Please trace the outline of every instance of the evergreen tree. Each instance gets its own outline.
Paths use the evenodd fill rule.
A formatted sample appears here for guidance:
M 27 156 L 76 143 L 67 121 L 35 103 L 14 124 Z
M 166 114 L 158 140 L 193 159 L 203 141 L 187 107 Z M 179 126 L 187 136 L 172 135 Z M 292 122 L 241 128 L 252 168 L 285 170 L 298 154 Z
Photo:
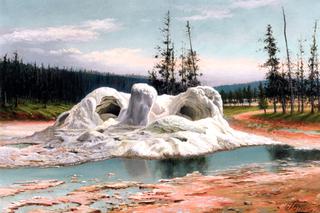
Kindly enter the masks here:
M 20 64 L 19 62 L 18 53 L 16 52 L 14 52 L 14 58 L 12 70 L 12 78 L 13 76 L 11 88 L 12 95 L 14 99 L 14 107 L 17 107 L 18 105 L 18 98 L 21 94 L 22 91 L 20 90 L 19 89 L 21 74 Z
M 8 88 L 7 87 L 7 82 L 6 84 L 8 77 L 8 66 L 7 55 L 5 55 L 1 64 L 0 71 L 0 88 L 1 102 L 1 106 L 4 107 L 7 105 L 7 92 Z
M 316 92 L 315 83 L 317 68 L 317 45 L 316 36 L 317 26 L 317 22 L 316 20 L 314 27 L 314 31 L 312 39 L 312 43 L 310 53 L 311 55 L 309 59 L 309 65 L 308 63 L 309 69 L 309 86 L 308 90 L 309 96 L 310 101 L 311 113 L 314 113 L 315 101 Z
M 234 104 L 234 93 L 231 91 L 229 91 L 227 95 L 228 103 L 230 104 Z
M 299 40 L 299 50 L 297 68 L 297 75 L 296 73 L 297 79 L 297 84 L 298 102 L 298 111 L 303 113 L 304 111 L 305 93 L 305 87 L 306 83 L 307 83 L 305 79 L 304 62 L 304 51 L 303 47 L 302 40 Z
M 253 99 L 253 92 L 250 85 L 247 86 L 249 87 L 247 87 L 245 96 L 249 105 L 250 106 L 251 106 Z
M 181 54 L 179 58 L 180 58 L 180 65 L 179 76 L 181 80 L 179 91 L 185 91 L 187 88 L 187 80 L 188 82 L 187 75 L 187 67 L 185 51 L 185 47 L 183 41 L 182 43 Z
M 151 72 L 149 72 L 149 78 L 151 83 L 156 89 L 160 94 L 166 93 L 168 94 L 174 92 L 169 90 L 175 81 L 174 79 L 175 75 L 174 70 L 175 66 L 174 53 L 174 48 L 172 43 L 170 31 L 171 23 L 170 12 L 168 11 L 164 20 L 164 26 L 161 30 L 163 37 L 162 45 L 157 47 L 157 53 L 155 57 L 159 60 L 156 64 Z
M 268 54 L 268 58 L 266 62 L 262 65 L 268 69 L 267 78 L 268 97 L 272 98 L 273 100 L 273 108 L 275 114 L 277 111 L 277 103 L 279 96 L 279 90 L 281 86 L 280 76 L 279 71 L 279 60 L 277 56 L 277 52 L 279 51 L 277 47 L 275 38 L 274 38 L 272 29 L 271 25 L 268 25 L 267 28 L 267 32 L 266 32 L 264 41 L 265 45 L 264 49 L 267 53 Z
M 1 106 L 6 107 L 10 106 L 17 107 L 18 103 L 25 100 L 44 103 L 43 104 L 45 108 L 48 102 L 59 102 L 74 103 L 79 101 L 87 94 L 98 87 L 105 86 L 111 87 L 124 92 L 130 92 L 132 84 L 142 82 L 147 83 L 149 79 L 137 76 L 125 76 L 115 75 L 108 73 L 100 73 L 92 71 L 68 69 L 69 68 L 47 67 L 43 65 L 39 67 L 35 64 L 26 64 L 19 58 L 18 53 L 14 53 L 12 61 L 5 55 L 1 61 L 0 59 L 0 70 Z
M 258 103 L 259 109 L 260 109 L 264 110 L 264 114 L 266 114 L 266 111 L 268 107 L 268 102 L 266 96 L 265 90 L 261 82 L 259 84 L 259 88 Z
M 254 88 L 253 91 L 253 102 L 256 102 L 258 97 L 258 93 L 257 88 Z
M 228 100 L 227 101 L 227 96 L 226 92 L 222 89 L 219 93 L 220 93 L 224 106 L 226 104 Z

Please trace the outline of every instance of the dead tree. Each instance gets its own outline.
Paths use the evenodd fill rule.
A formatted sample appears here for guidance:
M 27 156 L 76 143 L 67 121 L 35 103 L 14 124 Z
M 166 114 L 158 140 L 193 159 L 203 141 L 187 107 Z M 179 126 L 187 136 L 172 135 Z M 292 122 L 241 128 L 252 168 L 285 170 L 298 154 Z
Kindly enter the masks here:
M 284 35 L 286 47 L 287 62 L 288 74 L 289 85 L 290 95 L 290 113 L 292 114 L 294 111 L 294 95 L 292 79 L 291 64 L 290 56 L 289 51 L 287 38 L 286 27 L 287 29 L 286 17 L 285 12 L 283 6 L 282 8 L 284 24 Z

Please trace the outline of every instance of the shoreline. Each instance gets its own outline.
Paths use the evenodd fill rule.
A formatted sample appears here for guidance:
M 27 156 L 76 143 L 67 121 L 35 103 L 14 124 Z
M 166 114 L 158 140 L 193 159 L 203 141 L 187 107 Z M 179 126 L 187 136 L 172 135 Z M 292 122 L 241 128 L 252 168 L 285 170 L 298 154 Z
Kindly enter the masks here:
M 247 133 L 265 137 L 283 143 L 282 145 L 288 145 L 298 149 L 320 149 L 320 144 L 318 143 L 320 136 L 316 136 L 304 135 L 300 133 L 293 133 L 289 134 L 282 130 L 282 134 L 279 134 L 280 130 L 269 131 L 265 128 L 255 128 L 246 126 L 248 122 L 253 123 L 251 116 L 260 112 L 258 110 L 253 112 L 242 113 L 232 116 L 232 118 L 229 122 L 230 126 L 236 130 Z M 15 168 L 38 167 L 46 168 L 53 167 L 73 166 L 89 162 L 94 162 L 114 158 L 121 157 L 129 159 L 132 158 L 155 160 L 167 159 L 167 156 L 159 157 L 153 157 L 139 156 L 141 157 L 127 155 L 119 156 L 113 155 L 105 156 L 101 156 L 98 158 L 92 159 L 85 157 L 82 159 L 78 159 L 77 162 L 57 162 L 57 164 L 52 164 L 53 157 L 48 155 L 52 159 L 46 162 L 31 161 L 27 164 L 19 165 L 6 164 L 0 166 L 2 168 Z M 7 125 L 6 133 L 17 132 L 17 137 L 22 137 L 30 135 L 35 131 L 41 131 L 54 123 L 54 121 L 45 121 L 10 121 L 4 122 L 0 121 L 0 126 Z M 238 146 L 221 148 L 215 150 L 211 150 L 205 153 L 201 153 L 201 156 L 208 155 L 213 153 L 232 150 L 238 148 L 263 145 L 268 145 L 266 144 L 247 144 L 243 143 Z M 24 148 L 27 154 L 35 151 L 42 153 L 40 157 L 45 157 L 45 149 L 41 148 L 41 144 L 36 143 Z M 28 144 L 22 140 L 23 141 L 6 141 L 0 136 L 0 140 L 2 146 L 6 146 L 24 144 Z M 176 156 L 169 159 L 182 158 L 193 158 L 199 156 L 197 153 L 192 155 L 184 156 Z M 302 135 L 305 137 L 297 137 L 297 135 Z M 256 121 L 260 123 L 264 121 L 258 120 Z M 78 157 L 82 158 L 81 153 Z M 70 151 L 65 150 L 62 153 Z M 309 141 L 311 137 L 313 140 Z M 36 130 L 33 128 L 36 127 Z
M 183 210 L 193 212 L 219 212 L 223 211 L 230 212 L 242 211 L 249 212 L 255 212 L 258 208 L 262 211 L 272 211 L 295 212 L 299 211 L 314 212 L 320 211 L 320 186 L 319 182 L 320 170 L 317 164 L 304 167 L 293 167 L 283 168 L 274 173 L 253 165 L 235 170 L 223 171 L 219 174 L 205 175 L 195 172 L 182 177 L 162 180 L 151 184 L 121 181 L 113 182 L 99 182 L 79 187 L 62 195 L 40 196 L 17 201 L 8 206 L 7 210 L 13 210 L 35 205 L 39 206 L 35 210 L 41 211 L 59 204 L 63 205 L 72 203 L 76 200 L 82 204 L 77 207 L 66 207 L 65 211 L 95 211 L 93 203 L 102 201 L 108 203 L 116 201 L 111 207 L 110 212 L 157 212 L 161 211 L 174 212 Z M 303 138 L 308 141 L 312 136 L 300 133 L 289 134 L 282 130 L 283 134 L 277 136 L 280 130 L 267 131 L 269 127 L 261 126 L 247 126 L 248 123 L 263 122 L 252 120 L 250 113 L 242 113 L 235 116 L 229 123 L 232 128 L 246 132 L 281 140 L 286 144 L 292 144 L 297 148 L 303 148 L 307 142 L 302 144 L 296 143 Z M 31 194 L 37 190 L 53 190 L 58 187 L 63 187 L 65 183 L 60 180 L 45 180 L 24 185 L 21 191 L 28 190 Z M 45 121 L 13 121 L 6 124 L 19 124 L 23 128 L 31 124 L 48 125 L 53 123 Z M 14 186 L 0 187 L 2 193 L 20 193 Z M 126 197 L 121 194 L 121 190 L 128 190 L 138 187 L 140 191 L 130 194 Z M 120 190 L 110 195 L 105 195 L 107 190 Z M 315 148 L 319 149 L 320 145 L 311 143 Z M 76 178 L 71 177 L 71 181 L 80 181 Z M 291 139 L 300 134 L 302 137 Z M 310 184 L 305 185 L 306 181 Z M 13 169 L 22 167 L 13 167 Z
M 320 134 L 317 134 L 317 131 L 320 130 L 320 124 L 316 124 L 312 123 L 311 124 L 298 122 L 286 121 L 270 120 L 257 118 L 254 116 L 261 113 L 261 111 L 252 111 L 238 114 L 233 116 L 228 120 L 229 124 L 232 128 L 236 130 L 245 132 L 270 138 L 274 140 L 279 141 L 286 144 L 297 148 L 306 149 L 320 149 Z

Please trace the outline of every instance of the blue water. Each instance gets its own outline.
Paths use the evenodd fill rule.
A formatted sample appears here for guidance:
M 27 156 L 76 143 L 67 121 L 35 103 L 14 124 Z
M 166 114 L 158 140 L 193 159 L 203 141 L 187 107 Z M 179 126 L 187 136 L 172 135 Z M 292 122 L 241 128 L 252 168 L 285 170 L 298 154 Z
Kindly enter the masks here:
M 55 179 L 65 181 L 63 185 L 49 189 L 22 193 L 15 196 L 6 197 L 0 199 L 0 207 L 4 207 L 13 202 L 35 196 L 62 196 L 76 188 L 101 182 L 110 182 L 123 180 L 132 181 L 138 181 L 146 183 L 156 182 L 160 179 L 179 177 L 197 171 L 205 175 L 215 174 L 225 170 L 236 169 L 246 166 L 261 166 L 267 170 L 275 172 L 284 167 L 295 165 L 304 165 L 311 161 L 320 161 L 320 151 L 314 150 L 296 150 L 288 146 L 257 146 L 255 147 L 244 147 L 229 151 L 219 152 L 204 156 L 195 158 L 183 159 L 157 160 L 124 159 L 118 158 L 72 166 L 51 168 L 28 168 L 0 169 L 0 186 L 8 186 L 15 183 L 43 179 Z M 71 181 L 72 176 L 76 176 L 78 181 L 74 183 Z M 34 207 L 28 207 L 20 212 L 24 212 Z M 100 204 L 94 204 L 99 206 Z
M 262 164 L 266 165 L 267 169 L 276 169 L 283 164 L 283 161 L 290 162 L 302 162 L 308 160 L 320 160 L 320 151 L 310 151 L 296 150 L 287 146 L 257 146 L 255 147 L 244 147 L 229 151 L 218 152 L 208 155 L 200 157 L 187 159 L 155 160 L 124 159 L 118 158 L 95 162 L 91 162 L 79 165 L 63 167 L 47 168 L 27 168 L 5 169 L 0 169 L 0 186 L 4 186 L 12 184 L 16 182 L 26 181 L 38 179 L 55 179 L 69 181 L 73 175 L 77 175 L 81 181 L 88 181 L 92 179 L 106 180 L 111 181 L 126 180 L 148 182 L 153 182 L 162 179 L 183 176 L 194 171 L 198 171 L 205 175 L 217 171 L 226 170 L 250 164 Z M 114 173 L 114 175 L 106 175 L 109 173 Z

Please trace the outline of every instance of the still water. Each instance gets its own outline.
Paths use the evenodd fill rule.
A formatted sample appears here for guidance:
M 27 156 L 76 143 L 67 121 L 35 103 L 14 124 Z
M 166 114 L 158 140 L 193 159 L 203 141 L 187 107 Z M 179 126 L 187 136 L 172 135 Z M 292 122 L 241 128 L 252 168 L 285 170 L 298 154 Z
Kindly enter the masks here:
M 289 164 L 293 164 L 302 163 L 306 161 L 316 161 L 320 160 L 320 151 L 316 150 L 297 150 L 287 146 L 257 146 L 255 147 L 244 147 L 229 151 L 223 151 L 200 157 L 195 158 L 183 159 L 157 160 L 125 159 L 117 158 L 95 162 L 91 162 L 79 165 L 63 167 L 47 168 L 27 168 L 5 169 L 0 169 L 0 186 L 6 186 L 18 182 L 39 179 L 55 179 L 67 181 L 74 175 L 78 176 L 80 180 L 87 181 L 91 179 L 95 179 L 113 181 L 124 180 L 148 182 L 154 182 L 160 179 L 172 178 L 182 176 L 197 171 L 205 175 L 216 172 L 240 167 L 251 164 L 255 164 L 265 166 L 268 170 L 275 171 L 280 167 Z
M 254 147 L 244 147 L 229 151 L 218 152 L 208 155 L 195 158 L 183 159 L 158 160 L 124 159 L 118 158 L 72 166 L 51 168 L 28 168 L 0 169 L 0 187 L 22 182 L 43 179 L 55 179 L 65 181 L 63 185 L 45 190 L 26 192 L 13 196 L 5 197 L 0 199 L 0 210 L 10 204 L 10 203 L 36 196 L 53 197 L 62 196 L 75 189 L 85 185 L 95 184 L 101 182 L 111 182 L 123 180 L 130 181 L 138 181 L 146 183 L 152 183 L 162 179 L 185 176 L 186 174 L 198 171 L 205 175 L 209 175 L 232 169 L 237 169 L 246 166 L 261 166 L 270 171 L 275 172 L 284 167 L 293 166 L 305 166 L 311 162 L 320 161 L 320 151 L 314 150 L 297 150 L 288 146 L 258 146 Z M 17 212 L 25 212 L 37 207 L 29 207 L 23 208 Z M 71 180 L 72 176 L 76 176 L 78 181 L 73 183 Z M 98 202 L 93 205 L 99 205 Z

